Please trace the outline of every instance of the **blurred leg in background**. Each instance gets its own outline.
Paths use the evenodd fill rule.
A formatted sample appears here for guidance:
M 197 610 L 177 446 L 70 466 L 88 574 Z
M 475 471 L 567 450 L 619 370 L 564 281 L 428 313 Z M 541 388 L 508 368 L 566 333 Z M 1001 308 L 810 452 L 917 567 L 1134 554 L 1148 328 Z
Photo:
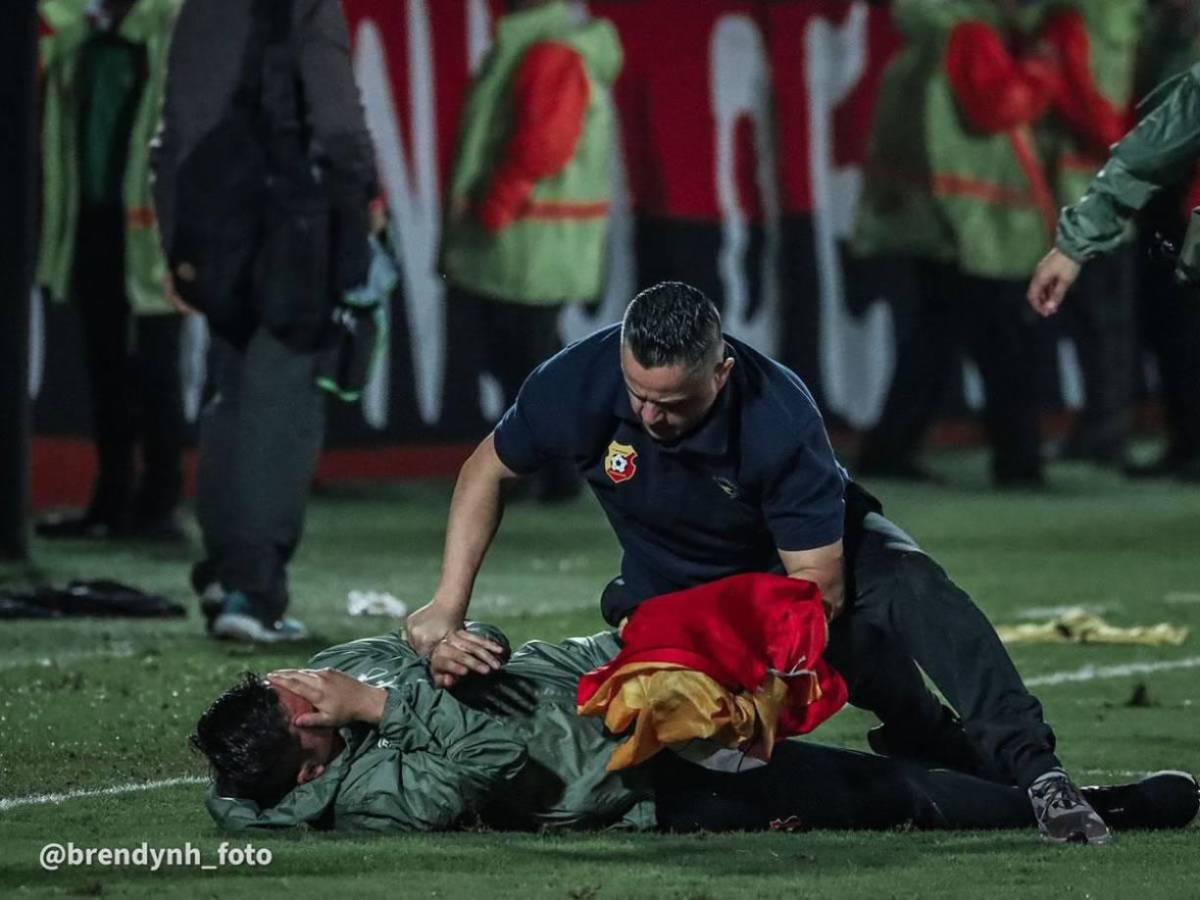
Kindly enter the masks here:
M 1125 463 L 1133 416 L 1132 406 L 1137 348 L 1134 279 L 1136 249 L 1126 247 L 1091 261 L 1082 271 L 1071 302 L 1063 306 L 1064 324 L 1074 342 L 1083 378 L 1085 401 L 1059 453 L 1061 459 L 1088 461 L 1104 466 L 1119 467 Z

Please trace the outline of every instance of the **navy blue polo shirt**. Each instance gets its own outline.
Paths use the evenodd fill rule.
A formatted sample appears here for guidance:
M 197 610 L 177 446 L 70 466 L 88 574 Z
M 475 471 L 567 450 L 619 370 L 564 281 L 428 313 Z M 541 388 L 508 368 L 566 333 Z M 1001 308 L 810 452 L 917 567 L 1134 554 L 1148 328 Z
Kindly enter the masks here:
M 724 338 L 736 361 L 729 380 L 702 425 L 673 445 L 659 444 L 645 432 L 633 411 L 620 366 L 620 325 L 606 328 L 566 348 L 534 370 L 495 430 L 495 449 L 503 464 L 518 474 L 531 474 L 550 459 L 571 459 L 597 496 L 623 548 L 622 575 L 635 602 L 735 574 L 758 571 L 783 571 L 777 550 L 801 551 L 830 545 L 844 536 L 846 474 L 835 459 L 822 418 L 810 393 L 796 374 L 735 338 Z

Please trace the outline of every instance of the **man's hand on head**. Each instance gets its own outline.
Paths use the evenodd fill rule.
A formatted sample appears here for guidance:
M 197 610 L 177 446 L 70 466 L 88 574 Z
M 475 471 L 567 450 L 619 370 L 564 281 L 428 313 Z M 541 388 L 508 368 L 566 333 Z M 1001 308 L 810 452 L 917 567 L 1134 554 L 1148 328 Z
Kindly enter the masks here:
M 288 690 L 312 704 L 313 711 L 295 716 L 290 724 L 300 728 L 337 728 L 355 721 L 373 725 L 381 722 L 387 697 L 385 690 L 359 681 L 341 671 L 326 668 L 321 670 L 301 669 L 283 669 L 271 673 L 266 677 L 273 686 Z
M 434 647 L 430 657 L 430 667 L 434 683 L 438 688 L 451 688 L 468 674 L 488 675 L 502 668 L 505 648 L 493 641 L 459 628 L 446 634 Z

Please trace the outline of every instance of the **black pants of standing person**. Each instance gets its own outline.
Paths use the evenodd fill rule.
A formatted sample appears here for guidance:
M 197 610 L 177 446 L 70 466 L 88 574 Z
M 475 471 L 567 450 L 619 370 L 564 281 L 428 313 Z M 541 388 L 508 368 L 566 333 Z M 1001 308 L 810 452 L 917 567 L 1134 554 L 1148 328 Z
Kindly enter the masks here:
M 98 473 L 86 518 L 115 531 L 152 527 L 172 516 L 180 500 L 182 484 L 182 454 L 185 436 L 180 369 L 181 318 L 173 313 L 134 315 L 126 294 L 123 212 L 84 210 L 79 221 L 73 292 L 81 317 L 86 366 L 91 386 L 94 436 L 98 460 Z
M 506 408 L 514 402 L 526 378 L 538 365 L 564 348 L 559 333 L 560 305 L 537 305 L 502 301 L 452 286 L 447 294 L 449 333 L 458 335 L 463 352 L 459 362 L 469 375 L 476 377 L 483 372 L 493 374 L 500 386 Z M 539 500 L 552 502 L 577 496 L 583 486 L 571 461 L 556 461 L 549 464 L 535 476 L 534 496 Z
M 1025 787 L 1057 765 L 1054 733 L 1044 721 L 1040 702 L 1028 692 L 992 625 L 966 593 L 909 536 L 879 513 L 868 513 L 858 529 L 848 522 L 846 604 L 832 624 L 825 658 L 848 682 L 850 703 L 875 713 L 889 730 L 889 742 L 895 749 L 924 747 L 943 760 L 955 753 L 967 767 L 996 780 Z M 969 755 L 947 745 L 959 738 L 945 718 L 945 708 L 926 686 L 923 671 L 958 714 L 978 765 L 970 766 Z
M 215 391 L 201 418 L 196 507 L 207 558 L 195 568 L 193 580 L 197 587 L 217 581 L 226 593 L 241 592 L 250 600 L 256 614 L 265 624 L 278 620 L 289 603 L 287 566 L 301 538 L 308 495 L 319 459 L 324 433 L 324 394 L 315 384 L 318 353 L 293 350 L 261 326 L 242 349 L 215 335 L 213 339 L 209 372 Z
M 1019 486 L 1038 483 L 1041 478 L 1040 432 L 1035 373 L 1034 316 L 1025 299 L 1025 282 L 974 277 L 964 274 L 951 265 L 916 261 L 914 320 L 899 344 L 896 369 L 880 422 L 865 436 L 859 463 L 861 475 L 901 475 L 912 470 L 926 434 L 939 409 L 962 351 L 977 363 L 987 393 L 984 422 L 992 450 L 992 474 L 998 486 Z
M 1083 269 L 1069 302 L 1062 309 L 1066 331 L 1074 341 L 1084 384 L 1085 402 L 1062 449 L 1062 458 L 1089 460 L 1103 464 L 1120 465 L 1124 463 L 1132 425 L 1132 411 L 1137 353 L 1137 321 L 1134 286 L 1135 252 L 1132 247 L 1123 247 L 1112 253 L 1092 260 Z
M 1138 276 L 1139 305 L 1145 339 L 1157 362 L 1167 438 L 1167 448 L 1158 469 L 1164 474 L 1178 473 L 1200 481 L 1200 286 L 1179 284 L 1175 278 L 1172 264 L 1152 256 L 1144 246 Z M 1097 261 L 1091 261 L 1083 271 L 1087 271 Z

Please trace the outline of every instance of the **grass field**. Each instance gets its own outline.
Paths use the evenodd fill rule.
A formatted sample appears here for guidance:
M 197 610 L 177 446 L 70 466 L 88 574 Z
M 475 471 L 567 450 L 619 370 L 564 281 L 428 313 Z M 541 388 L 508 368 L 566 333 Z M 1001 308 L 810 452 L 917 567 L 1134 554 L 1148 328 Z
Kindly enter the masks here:
M 208 642 L 195 612 L 182 622 L 7 622 L 0 626 L 0 896 L 325 896 L 587 898 L 660 897 L 762 898 L 795 896 L 1200 897 L 1200 828 L 1167 835 L 1126 834 L 1110 849 L 1047 848 L 1031 833 L 784 834 L 665 837 L 641 834 L 559 835 L 468 834 L 365 839 L 284 834 L 254 840 L 273 854 L 268 867 L 145 870 L 97 865 L 42 871 L 38 851 L 49 842 L 87 847 L 195 847 L 211 865 L 223 840 L 201 807 L 203 768 L 184 743 L 200 710 L 243 669 L 295 664 L 320 647 L 387 627 L 345 615 L 346 592 L 355 588 L 386 588 L 418 606 L 436 582 L 448 485 L 339 488 L 314 499 L 305 543 L 293 569 L 294 609 L 320 636 L 306 647 L 263 651 Z M 975 455 L 938 460 L 960 486 L 933 490 L 876 484 L 892 516 L 931 550 L 997 623 L 1022 621 L 1042 608 L 1079 604 L 1100 608 L 1115 625 L 1175 621 L 1200 632 L 1200 488 L 1131 485 L 1082 467 L 1056 467 L 1048 495 L 997 496 L 986 491 L 982 459 Z M 1086 781 L 1126 780 L 1156 768 L 1200 769 L 1200 635 L 1179 648 L 1014 647 L 1016 664 L 1040 693 L 1068 766 Z M 511 509 L 479 584 L 472 614 L 503 626 L 515 642 L 599 631 L 598 591 L 617 568 L 618 549 L 595 503 L 586 498 L 562 510 Z M 77 576 L 119 578 L 187 602 L 187 554 L 149 548 L 40 544 L 35 557 L 42 573 L 58 583 Z M 861 748 L 869 717 L 849 709 L 820 730 L 820 740 Z M 1127 704 L 1139 683 L 1148 689 L 1149 705 Z M 9 568 L 0 577 L 12 581 L 26 574 Z M 144 790 L 87 794 L 130 785 Z

